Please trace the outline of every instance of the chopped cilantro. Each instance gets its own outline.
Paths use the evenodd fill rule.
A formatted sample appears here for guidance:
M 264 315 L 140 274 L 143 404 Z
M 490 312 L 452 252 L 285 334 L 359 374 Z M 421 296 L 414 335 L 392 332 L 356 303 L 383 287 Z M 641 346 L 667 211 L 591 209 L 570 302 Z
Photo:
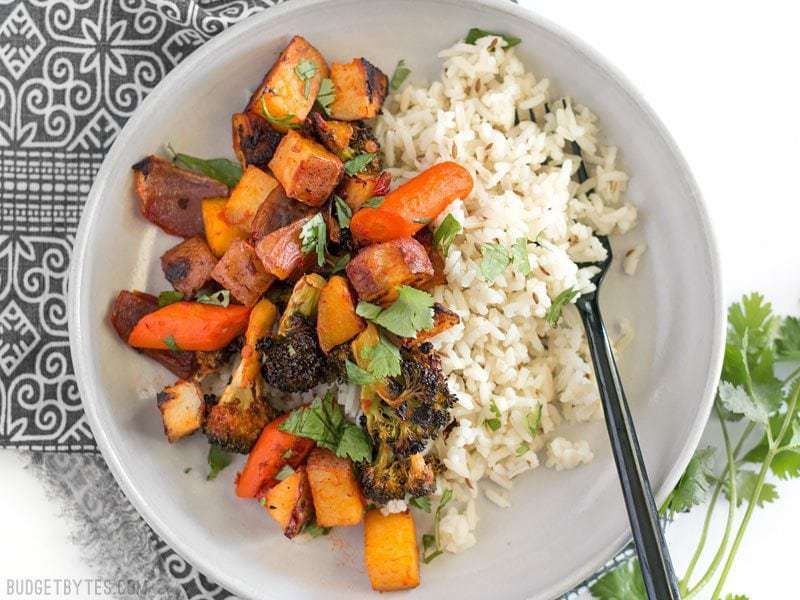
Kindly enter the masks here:
M 409 505 L 413 507 L 428 513 L 432 512 L 431 511 L 431 502 L 429 496 L 423 496 L 419 497 L 411 497 L 408 502 Z
M 286 464 L 281 468 L 275 476 L 275 480 L 281 481 L 292 475 L 295 471 L 290 465 Z
M 201 173 L 224 184 L 230 188 L 235 187 L 242 175 L 242 169 L 240 163 L 225 159 L 203 159 L 180 153 L 175 152 L 171 145 L 167 144 L 167 150 L 174 160 L 178 165 L 190 170 Z
M 295 119 L 298 119 L 294 114 L 289 114 L 279 117 L 275 117 L 270 113 L 263 95 L 261 98 L 261 106 L 262 116 L 271 124 L 280 127 L 285 127 L 291 129 L 297 129 L 303 125 Z
M 184 294 L 181 292 L 172 290 L 161 292 L 158 297 L 158 306 L 163 307 L 176 302 L 183 300 Z
M 521 237 L 516 239 L 511 248 L 511 256 L 512 266 L 522 274 L 527 276 L 531 271 L 531 267 L 527 251 L 527 238 Z
M 564 306 L 571 302 L 579 293 L 577 289 L 569 288 L 560 293 L 552 302 L 545 315 L 545 319 L 551 326 L 555 326 L 559 320 Z
M 506 248 L 499 244 L 491 243 L 483 243 L 479 246 L 482 257 L 480 268 L 483 276 L 486 280 L 491 282 L 507 268 L 511 260 L 508 252 Z
M 377 208 L 381 206 L 385 200 L 385 196 L 373 196 L 362 204 L 362 208 Z
M 304 88 L 303 93 L 305 98 L 309 97 L 311 89 L 312 80 L 317 71 L 316 63 L 308 59 L 302 59 L 294 69 L 296 74 L 304 83 Z
M 406 65 L 405 59 L 401 59 L 397 64 L 392 75 L 390 82 L 390 90 L 393 92 L 398 91 L 412 70 Z
M 325 250 L 327 239 L 327 228 L 321 213 L 317 213 L 316 215 L 303 225 L 300 235 L 302 252 L 306 254 L 315 251 L 317 255 L 317 263 L 321 268 L 325 263 Z
M 230 303 L 230 290 L 225 289 L 209 294 L 204 294 L 197 297 L 197 301 L 198 303 L 228 307 Z
M 352 176 L 357 174 L 364 170 L 370 162 L 374 160 L 378 153 L 365 152 L 367 153 L 362 153 L 349 160 L 344 163 L 344 168 L 347 174 Z
M 337 220 L 340 228 L 346 228 L 350 226 L 352 212 L 348 204 L 338 195 L 334 195 L 334 204 Z
M 398 299 L 386 309 L 381 310 L 374 316 L 364 316 L 368 314 L 374 314 L 374 306 L 367 303 L 359 303 L 360 311 L 357 306 L 357 313 L 399 336 L 412 338 L 416 337 L 416 333 L 433 327 L 433 297 L 426 292 L 405 285 L 398 288 Z
M 209 474 L 207 476 L 207 480 L 214 480 L 222 470 L 230 464 L 232 459 L 229 454 L 224 451 L 218 446 L 212 444 L 210 445 L 207 457 L 207 461 L 210 468 Z
M 433 244 L 443 256 L 447 256 L 450 247 L 454 240 L 456 235 L 462 230 L 461 224 L 455 219 L 452 214 L 448 214 L 436 229 L 433 235 Z
M 181 352 L 182 350 L 177 344 L 173 335 L 170 335 L 163 339 L 164 344 L 166 345 L 169 350 L 177 352 Z
M 476 28 L 471 28 L 465 38 L 465 43 L 474 45 L 478 39 L 488 36 L 495 36 L 503 39 L 506 43 L 506 48 L 511 48 L 522 42 L 521 38 L 508 34 L 492 32 Z
M 335 99 L 335 96 L 333 82 L 329 78 L 325 78 L 321 82 L 316 99 L 317 104 L 319 105 L 325 115 L 329 117 L 329 108 L 331 104 Z

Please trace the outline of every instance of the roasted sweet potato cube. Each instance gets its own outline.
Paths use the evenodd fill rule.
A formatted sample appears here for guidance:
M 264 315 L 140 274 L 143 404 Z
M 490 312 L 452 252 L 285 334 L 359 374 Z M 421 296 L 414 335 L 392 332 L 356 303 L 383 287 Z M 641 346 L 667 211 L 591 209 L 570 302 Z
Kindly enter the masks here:
M 433 327 L 423 330 L 417 332 L 416 338 L 405 338 L 402 343 L 406 346 L 416 346 L 438 335 L 460 323 L 460 316 L 437 302 L 433 306 Z
M 212 278 L 225 288 L 229 289 L 233 297 L 246 306 L 253 306 L 274 281 L 274 277 L 265 270 L 254 249 L 248 242 L 237 240 L 232 243 L 211 274 Z
M 191 237 L 203 234 L 203 221 L 200 202 L 205 198 L 225 196 L 229 193 L 227 186 L 213 179 L 174 166 L 171 162 L 156 156 L 149 156 L 133 166 L 135 187 L 142 215 L 168 233 L 183 237 Z
M 262 114 L 262 96 L 270 115 L 278 120 L 293 116 L 295 122 L 302 123 L 310 111 L 315 101 L 322 80 L 329 76 L 329 68 L 322 54 L 302 37 L 296 35 L 282 52 L 248 103 L 247 111 Z M 272 122 L 272 127 L 285 132 L 286 127 Z M 297 70 L 305 75 L 300 76 Z
M 287 538 L 292 538 L 299 534 L 306 523 L 310 521 L 313 516 L 313 505 L 308 478 L 304 467 L 299 467 L 298 469 L 266 492 L 264 505 L 269 514 L 276 520 Z
M 296 277 L 303 272 L 306 266 L 310 265 L 314 258 L 312 253 L 304 254 L 301 246 L 300 235 L 303 225 L 309 221 L 311 217 L 307 217 L 272 232 L 260 240 L 256 246 L 256 252 L 267 272 L 282 280 Z
M 348 64 L 332 63 L 330 77 L 334 85 L 335 98 L 328 108 L 328 112 L 332 118 L 346 121 L 350 121 L 373 118 L 379 113 L 388 91 L 388 78 L 382 71 L 363 58 L 355 58 Z
M 419 286 L 427 281 L 433 274 L 433 267 L 423 246 L 414 238 L 401 238 L 387 242 L 371 245 L 364 248 L 347 264 L 346 273 L 360 300 L 377 303 L 386 306 L 398 298 L 397 288 L 402 285 Z
M 339 196 L 345 201 L 354 213 L 361 208 L 366 201 L 380 194 L 375 193 L 381 191 L 381 186 L 388 190 L 388 185 L 383 184 L 384 180 L 389 176 L 387 171 L 376 174 L 361 173 L 352 176 L 345 175 L 336 191 Z
M 444 271 L 445 262 L 443 257 L 433 244 L 433 232 L 427 227 L 423 227 L 420 231 L 415 234 L 414 238 L 422 244 L 426 251 L 433 267 L 434 273 L 432 277 L 426 282 L 419 287 L 428 292 L 437 286 L 446 284 L 447 280 Z
M 366 513 L 364 525 L 364 555 L 365 563 L 372 587 L 378 591 L 393 591 L 413 588 L 419 585 L 420 580 L 419 567 L 419 555 L 413 518 L 410 512 L 394 513 L 384 516 L 379 508 L 375 508 Z
M 264 118 L 254 112 L 245 112 L 232 115 L 232 135 L 234 152 L 244 169 L 251 165 L 262 168 L 266 167 L 282 137 L 281 133 L 272 128 Z
M 174 289 L 181 292 L 187 297 L 191 297 L 208 282 L 217 261 L 205 240 L 200 237 L 194 237 L 184 241 L 170 249 L 161 256 L 161 265 L 165 278 L 173 285 Z
M 249 232 L 254 217 L 259 208 L 275 188 L 279 185 L 276 179 L 266 172 L 256 166 L 248 166 L 236 186 L 232 191 L 224 210 L 224 218 L 229 224 L 238 226 L 245 232 Z
M 223 256 L 232 242 L 237 239 L 244 239 L 248 236 L 242 229 L 234 225 L 230 225 L 224 218 L 224 213 L 228 198 L 211 198 L 202 200 L 202 213 L 207 243 L 214 255 L 218 258 Z
M 336 346 L 352 339 L 364 329 L 365 323 L 363 319 L 356 314 L 356 301 L 347 281 L 344 277 L 335 275 L 330 278 L 321 291 L 317 309 L 317 331 L 320 347 L 326 353 Z
M 269 165 L 276 178 L 283 186 L 288 196 L 314 207 L 321 206 L 337 186 L 344 171 L 342 161 L 336 156 L 318 143 L 294 131 L 289 131 L 281 141 Z
M 356 130 L 354 125 L 344 121 L 330 120 L 326 120 L 319 112 L 312 112 L 307 119 L 307 124 L 309 129 L 318 141 L 323 144 L 326 148 L 344 160 L 348 158 L 346 155 L 352 139 Z
M 251 223 L 250 232 L 250 241 L 255 244 L 270 233 L 306 217 L 311 216 L 316 212 L 314 208 L 290 198 L 286 194 L 282 186 L 278 184 L 259 208 Z
M 351 459 L 339 457 L 329 450 L 322 448 L 315 448 L 308 457 L 307 472 L 314 504 L 317 525 L 324 527 L 355 525 L 362 521 L 364 512 L 364 501 L 353 472 L 353 465 Z
M 157 403 L 162 419 L 165 433 L 170 444 L 195 432 L 202 426 L 205 409 L 204 396 L 200 387 L 197 383 L 189 381 L 178 381 L 157 394 Z

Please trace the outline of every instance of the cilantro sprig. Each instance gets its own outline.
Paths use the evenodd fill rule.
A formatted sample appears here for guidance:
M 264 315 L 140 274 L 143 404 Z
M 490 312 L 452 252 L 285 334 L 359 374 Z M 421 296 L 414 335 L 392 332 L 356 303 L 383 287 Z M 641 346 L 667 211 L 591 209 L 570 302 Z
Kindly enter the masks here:
M 390 90 L 393 92 L 398 91 L 406 79 L 411 72 L 411 69 L 406 64 L 405 59 L 400 59 L 397 64 L 390 80 Z
M 457 234 L 461 232 L 462 226 L 452 214 L 448 214 L 436 229 L 433 234 L 433 243 L 442 256 L 447 256 L 449 249 L 453 242 Z
M 229 466 L 232 460 L 230 455 L 219 447 L 215 445 L 210 445 L 207 457 L 207 460 L 210 470 L 207 476 L 207 480 L 214 480 L 222 470 Z
M 316 99 L 317 104 L 318 104 L 325 116 L 330 116 L 329 110 L 330 106 L 335 100 L 335 91 L 333 83 L 331 79 L 325 77 L 321 82 Z
M 443 510 L 453 497 L 453 490 L 448 488 L 443 491 L 441 498 L 434 514 L 433 533 L 424 534 L 422 537 L 423 553 L 423 562 L 427 564 L 444 552 L 441 546 L 439 529 Z
M 300 234 L 301 245 L 301 249 L 304 254 L 316 252 L 318 266 L 322 267 L 326 262 L 325 253 L 327 238 L 327 227 L 321 213 L 318 213 L 302 226 Z
M 358 174 L 366 168 L 368 164 L 372 162 L 377 155 L 377 153 L 365 152 L 367 153 L 362 153 L 349 160 L 344 163 L 344 168 L 347 174 L 351 176 Z
M 242 175 L 242 169 L 240 164 L 231 160 L 222 158 L 212 159 L 205 159 L 192 156 L 187 154 L 176 152 L 170 144 L 167 144 L 166 148 L 173 161 L 180 167 L 203 174 L 224 184 L 230 188 L 235 187 Z
M 415 338 L 418 331 L 422 331 L 433 327 L 433 297 L 427 292 L 408 286 L 403 285 L 398 288 L 398 299 L 387 308 L 383 309 L 376 305 L 366 302 L 360 301 L 356 309 L 357 314 L 383 327 L 387 330 L 401 337 Z

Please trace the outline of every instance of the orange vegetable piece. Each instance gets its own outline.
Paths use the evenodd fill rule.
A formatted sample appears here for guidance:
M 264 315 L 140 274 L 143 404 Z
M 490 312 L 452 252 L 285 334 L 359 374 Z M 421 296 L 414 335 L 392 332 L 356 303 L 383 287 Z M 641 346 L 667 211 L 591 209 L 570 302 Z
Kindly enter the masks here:
M 139 348 L 156 349 L 173 349 L 164 341 L 169 338 L 179 350 L 192 351 L 212 351 L 222 349 L 245 330 L 250 312 L 250 308 L 239 305 L 231 305 L 227 307 L 189 302 L 175 302 L 146 315 L 135 325 L 128 339 L 129 345 Z
M 329 450 L 322 448 L 315 448 L 308 457 L 307 469 L 316 515 L 316 523 L 322 527 L 355 525 L 363 520 L 364 502 L 353 472 L 353 465 L 351 459 L 339 457 Z
M 269 174 L 257 167 L 251 165 L 246 168 L 241 178 L 232 191 L 225 207 L 224 218 L 231 225 L 237 225 L 244 231 L 249 233 L 253 219 L 261 205 L 278 185 L 277 180 Z
M 384 516 L 378 508 L 367 511 L 364 523 L 364 553 L 365 563 L 373 589 L 380 591 L 393 591 L 414 588 L 420 584 L 419 563 L 419 552 L 416 540 L 414 520 L 410 512 L 394 513 Z
M 377 242 L 412 236 L 429 222 L 438 216 L 453 200 L 465 198 L 472 191 L 473 181 L 466 169 L 454 162 L 442 162 L 431 167 L 387 194 L 382 204 L 376 208 L 363 208 L 354 214 L 351 223 L 351 231 L 358 240 Z
M 355 300 L 347 281 L 344 277 L 333 275 L 321 291 L 317 308 L 317 333 L 321 349 L 326 353 L 336 346 L 352 339 L 366 326 L 364 320 L 356 314 Z
M 305 468 L 300 468 L 268 490 L 264 498 L 264 505 L 268 513 L 278 522 L 286 537 L 291 539 L 301 532 L 304 525 L 313 517 L 313 507 L 309 484 Z
M 283 187 L 288 196 L 312 207 L 321 207 L 337 186 L 344 171 L 343 163 L 337 156 L 320 144 L 302 135 L 294 130 L 290 130 L 282 139 L 269 163 L 269 167 Z
M 252 309 L 245 334 L 245 343 L 241 352 L 242 360 L 245 364 L 243 378 L 243 386 L 249 385 L 258 374 L 260 367 L 260 361 L 255 351 L 256 344 L 259 339 L 269 334 L 277 318 L 277 309 L 273 303 L 266 299 L 262 299 Z
M 218 258 L 223 256 L 233 241 L 239 239 L 246 239 L 247 235 L 238 227 L 228 224 L 223 217 L 225 207 L 228 201 L 228 198 L 210 198 L 202 201 L 201 208 L 206 240 L 214 255 Z

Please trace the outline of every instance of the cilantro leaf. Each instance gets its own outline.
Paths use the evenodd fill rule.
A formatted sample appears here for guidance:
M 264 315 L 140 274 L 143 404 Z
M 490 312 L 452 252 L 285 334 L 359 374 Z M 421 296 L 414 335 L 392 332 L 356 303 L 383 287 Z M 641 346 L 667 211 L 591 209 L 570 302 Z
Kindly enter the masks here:
M 275 480 L 281 481 L 287 478 L 295 472 L 295 471 L 290 465 L 286 464 L 279 471 L 275 476 Z
M 362 153 L 349 160 L 344 163 L 344 168 L 347 174 L 352 176 L 364 170 L 370 162 L 374 160 L 378 153 L 372 153 L 368 152 L 366 153 Z
M 560 319 L 563 308 L 575 298 L 579 295 L 579 291 L 572 288 L 568 288 L 560 293 L 552 302 L 545 315 L 545 319 L 551 326 L 555 326 Z
M 387 308 L 383 310 L 372 320 L 389 331 L 402 337 L 415 338 L 417 331 L 433 328 L 433 297 L 426 292 L 404 285 L 398 288 L 399 295 L 397 300 Z
M 293 114 L 290 113 L 280 117 L 275 117 L 270 113 L 263 95 L 261 98 L 261 108 L 262 116 L 271 124 L 280 127 L 285 127 L 291 129 L 299 129 L 302 125 L 302 123 L 297 121 L 297 117 Z
M 516 239 L 511 249 L 511 254 L 512 266 L 517 270 L 524 275 L 528 275 L 531 271 L 531 267 L 527 252 L 527 238 L 521 237 Z
M 308 59 L 303 59 L 296 65 L 294 70 L 296 75 L 304 82 L 304 88 L 303 93 L 305 98 L 309 97 L 311 89 L 312 80 L 317 71 L 317 64 Z
M 183 300 L 184 294 L 181 292 L 173 290 L 168 290 L 160 293 L 158 297 L 158 306 L 163 307 L 176 302 Z
M 539 405 L 535 418 L 532 419 L 533 415 L 533 411 L 526 416 L 526 421 L 530 432 L 532 437 L 535 438 L 538 432 L 542 417 L 542 407 L 543 406 Z
M 204 159 L 177 152 L 168 143 L 167 150 L 171 155 L 174 161 L 180 166 L 192 171 L 201 173 L 224 184 L 230 188 L 235 187 L 242 175 L 242 169 L 240 163 L 221 158 L 217 159 Z
M 511 259 L 506 248 L 499 244 L 491 243 L 483 243 L 479 246 L 482 257 L 480 268 L 483 276 L 486 280 L 491 282 L 505 270 L 510 263 Z
M 372 457 L 372 447 L 369 439 L 364 431 L 357 425 L 347 422 L 343 430 L 339 442 L 335 451 L 338 457 L 348 457 L 354 462 L 370 461 Z
M 339 223 L 340 228 L 346 228 L 350 226 L 352 212 L 348 204 L 338 195 L 334 195 L 334 204 L 338 225 Z
M 474 45 L 477 40 L 483 37 L 490 36 L 498 36 L 506 42 L 506 47 L 510 48 L 517 45 L 522 42 L 521 38 L 508 34 L 492 32 L 476 28 L 471 28 L 465 38 L 465 43 Z
M 317 524 L 315 520 L 311 520 L 306 523 L 302 528 L 301 532 L 309 535 L 310 537 L 315 538 L 320 536 L 324 536 L 329 534 L 332 528 L 330 527 L 321 527 Z
M 767 409 L 754 398 L 751 398 L 741 386 L 734 386 L 727 382 L 722 382 L 719 387 L 718 392 L 719 398 L 723 406 L 729 411 L 733 413 L 742 415 L 749 420 L 762 424 L 766 424 L 768 420 L 768 414 Z
M 328 78 L 324 78 L 321 82 L 316 99 L 316 101 L 326 116 L 330 116 L 329 112 L 329 108 L 332 102 L 335 101 L 335 95 L 334 86 L 332 80 Z
M 777 414 L 769 419 L 769 425 L 772 435 L 779 447 L 788 447 L 788 449 L 778 452 L 770 465 L 770 469 L 775 476 L 782 480 L 792 479 L 800 477 L 800 423 L 798 423 L 798 416 L 793 417 L 792 426 L 788 428 L 783 438 L 777 440 L 785 415 Z M 765 433 L 757 445 L 752 448 L 743 458 L 744 462 L 753 463 L 763 463 L 767 456 L 769 447 L 769 441 Z
M 497 431 L 501 426 L 501 420 L 497 418 L 485 419 L 483 424 L 493 431 Z
M 775 344 L 778 360 L 785 361 L 800 361 L 800 320 L 796 317 L 788 317 L 783 320 L 780 330 L 779 337 L 775 340 Z
M 693 507 L 705 501 L 708 496 L 714 476 L 714 460 L 715 448 L 707 447 L 697 450 L 687 466 L 685 471 L 665 504 L 666 514 L 671 515 L 687 511 Z
M 515 452 L 516 457 L 520 457 L 530 451 L 530 447 L 528 443 L 526 442 L 522 442 L 517 448 Z
M 377 208 L 381 206 L 385 200 L 385 196 L 373 196 L 363 203 L 361 207 L 364 208 Z
M 442 221 L 433 234 L 432 240 L 434 245 L 443 256 L 447 256 L 449 249 L 458 233 L 462 230 L 461 224 L 449 213 Z
M 361 357 L 368 362 L 369 366 L 368 370 L 374 376 L 380 379 L 391 376 L 398 376 L 401 372 L 401 357 L 399 349 L 393 344 L 387 340 L 383 334 L 380 334 L 378 345 L 363 348 Z
M 360 367 L 351 361 L 347 359 L 345 364 L 348 381 L 353 384 L 360 385 L 370 385 L 377 382 L 379 380 L 368 371 Z
M 207 480 L 214 480 L 222 470 L 228 466 L 231 462 L 231 456 L 216 445 L 210 445 L 207 457 L 207 461 L 210 468 L 210 472 L 207 476 Z
M 317 213 L 316 215 L 303 225 L 300 233 L 301 245 L 301 249 L 304 255 L 316 250 L 317 258 L 317 263 L 321 268 L 325 263 L 325 250 L 327 239 L 327 228 L 321 213 Z
M 230 290 L 225 289 L 209 294 L 205 294 L 198 296 L 196 300 L 198 303 L 228 307 L 230 303 Z
M 178 345 L 173 335 L 169 335 L 163 339 L 164 344 L 166 345 L 169 350 L 176 352 L 182 352 L 182 349 Z
M 752 293 L 748 296 L 743 296 L 740 302 L 732 304 L 729 308 L 728 315 L 729 330 L 728 335 L 728 343 L 745 347 L 751 352 L 758 352 L 764 348 L 771 345 L 774 340 L 780 325 L 780 319 L 773 315 L 771 304 L 764 301 L 764 296 L 757 293 Z
M 422 536 L 423 546 L 423 562 L 428 564 L 435 558 L 443 553 L 440 545 L 439 534 L 439 527 L 443 509 L 449 503 L 453 496 L 453 490 L 448 488 L 444 490 L 434 515 L 433 534 L 425 534 Z M 434 551 L 429 553 L 432 548 Z
M 740 506 L 744 501 L 749 501 L 755 492 L 758 477 L 755 472 L 748 470 L 741 470 L 737 472 L 735 481 L 737 493 L 737 506 Z M 776 487 L 770 483 L 764 483 L 756 499 L 756 505 L 763 508 L 766 503 L 771 503 L 778 499 L 778 495 Z M 727 484 L 724 489 L 726 496 L 731 499 Z
M 606 573 L 593 584 L 589 588 L 593 596 L 599 600 L 647 600 L 647 596 L 638 559 L 635 558 L 619 565 Z
M 427 513 L 431 513 L 431 502 L 429 496 L 423 496 L 419 497 L 411 497 L 408 502 L 409 505 L 413 507 L 423 511 Z
M 392 75 L 390 82 L 390 90 L 393 92 L 397 91 L 402 85 L 411 72 L 411 69 L 407 67 L 405 60 L 401 59 L 397 64 Z
M 383 309 L 379 306 L 365 301 L 360 301 L 356 308 L 356 313 L 360 316 L 370 320 L 374 320 L 380 314 Z

